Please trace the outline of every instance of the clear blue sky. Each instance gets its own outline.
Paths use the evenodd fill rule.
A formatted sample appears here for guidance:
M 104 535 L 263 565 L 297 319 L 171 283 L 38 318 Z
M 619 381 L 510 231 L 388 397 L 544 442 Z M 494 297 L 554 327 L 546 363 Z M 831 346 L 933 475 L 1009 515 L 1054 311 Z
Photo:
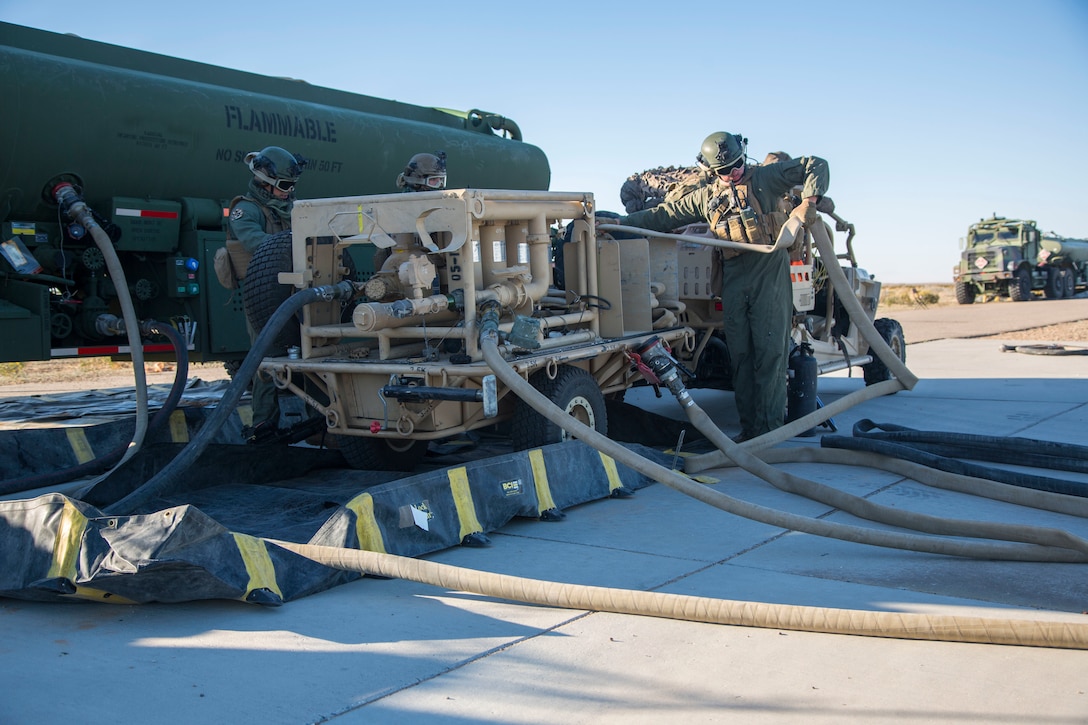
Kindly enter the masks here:
M 827 158 L 831 169 L 830 195 L 858 231 L 855 246 L 861 265 L 886 282 L 949 282 L 967 225 L 989 215 L 1030 218 L 1065 236 L 1088 238 L 1088 186 L 1079 165 L 1088 159 L 1088 4 L 1085 0 L 856 2 L 574 2 L 511 3 L 405 2 L 184 2 L 0 0 L 0 20 L 266 75 L 296 77 L 313 84 L 421 105 L 460 109 L 481 108 L 510 117 L 551 160 L 553 190 L 594 192 L 599 208 L 622 211 L 618 191 L 626 176 L 654 166 L 691 164 L 704 136 L 721 129 L 749 137 L 749 155 L 758 161 L 771 150 Z

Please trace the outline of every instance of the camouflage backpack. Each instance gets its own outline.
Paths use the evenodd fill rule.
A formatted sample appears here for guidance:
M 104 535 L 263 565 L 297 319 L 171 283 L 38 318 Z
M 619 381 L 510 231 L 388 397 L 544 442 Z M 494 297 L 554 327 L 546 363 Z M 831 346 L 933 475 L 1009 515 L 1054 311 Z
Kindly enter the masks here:
M 652 208 L 664 202 L 678 199 L 705 184 L 708 178 L 706 172 L 696 166 L 686 167 L 656 167 L 630 176 L 621 187 L 620 198 L 625 207 L 626 213 L 630 214 L 640 210 Z

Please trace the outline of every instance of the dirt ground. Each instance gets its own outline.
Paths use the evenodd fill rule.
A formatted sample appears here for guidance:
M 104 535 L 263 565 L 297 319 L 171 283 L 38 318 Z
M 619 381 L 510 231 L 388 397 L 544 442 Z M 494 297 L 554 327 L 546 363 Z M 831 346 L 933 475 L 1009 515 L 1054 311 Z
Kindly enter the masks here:
M 60 385 L 80 381 L 85 389 L 130 386 L 134 377 L 128 362 L 113 362 L 106 358 L 85 358 L 80 359 L 19 363 L 0 363 L 0 389 L 7 386 L 54 384 Z M 925 285 L 883 285 L 880 308 L 891 312 L 907 309 L 924 309 L 957 305 L 953 284 L 929 284 Z M 1072 322 L 1000 334 L 1000 338 L 1043 342 L 1066 341 L 1088 341 L 1088 319 Z M 222 363 L 195 363 L 190 366 L 188 378 L 199 378 L 206 381 L 222 380 L 228 377 Z M 147 363 L 146 368 L 148 384 L 168 384 L 172 382 L 175 368 L 172 363 Z M 1016 304 L 1002 298 L 987 301 L 979 300 L 974 304 Z
M 891 311 L 898 309 L 926 309 L 936 307 L 956 306 L 954 284 L 927 284 L 925 285 L 882 285 L 880 309 Z M 989 337 L 994 338 L 1036 341 L 1040 342 L 1069 341 L 1088 341 L 1088 319 L 1046 326 L 1012 332 L 1006 332 Z M 995 305 L 1016 304 L 1005 298 L 980 298 L 974 304 L 991 304 Z

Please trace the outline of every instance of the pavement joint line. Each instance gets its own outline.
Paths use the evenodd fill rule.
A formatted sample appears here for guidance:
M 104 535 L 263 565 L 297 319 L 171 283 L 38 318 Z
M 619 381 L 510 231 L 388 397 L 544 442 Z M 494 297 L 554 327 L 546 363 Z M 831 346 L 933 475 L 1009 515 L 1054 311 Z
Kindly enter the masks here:
M 402 686 L 389 688 L 311 722 L 324 723 L 361 709 L 366 706 L 396 694 L 409 690 L 523 643 L 551 633 L 563 627 L 600 612 L 592 610 L 578 610 L 579 614 L 544 628 L 530 635 L 522 636 L 487 649 L 473 656 L 459 661 L 439 670 L 426 677 L 418 678 Z M 555 607 L 547 605 L 529 604 L 499 597 L 476 597 L 504 603 L 512 603 L 519 606 L 531 606 L 563 610 L 563 607 Z M 445 596 L 455 596 L 465 593 L 449 591 Z

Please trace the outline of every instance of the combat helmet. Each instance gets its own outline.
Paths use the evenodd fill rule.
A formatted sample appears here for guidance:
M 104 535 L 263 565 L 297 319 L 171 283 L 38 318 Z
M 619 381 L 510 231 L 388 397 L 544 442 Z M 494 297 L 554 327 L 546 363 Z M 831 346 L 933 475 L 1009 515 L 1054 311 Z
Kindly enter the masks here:
M 716 132 L 705 138 L 696 159 L 699 165 L 717 174 L 726 172 L 743 164 L 745 160 L 747 139 L 737 134 L 731 134 L 724 132 Z
M 398 176 L 396 181 L 398 188 L 407 189 L 414 191 L 439 190 L 446 187 L 446 152 L 437 150 L 434 154 L 428 153 L 418 153 L 411 158 L 402 173 Z
M 248 153 L 245 157 L 245 162 L 258 180 L 285 192 L 292 192 L 307 162 L 303 157 L 293 154 L 278 146 L 269 146 L 259 151 Z

